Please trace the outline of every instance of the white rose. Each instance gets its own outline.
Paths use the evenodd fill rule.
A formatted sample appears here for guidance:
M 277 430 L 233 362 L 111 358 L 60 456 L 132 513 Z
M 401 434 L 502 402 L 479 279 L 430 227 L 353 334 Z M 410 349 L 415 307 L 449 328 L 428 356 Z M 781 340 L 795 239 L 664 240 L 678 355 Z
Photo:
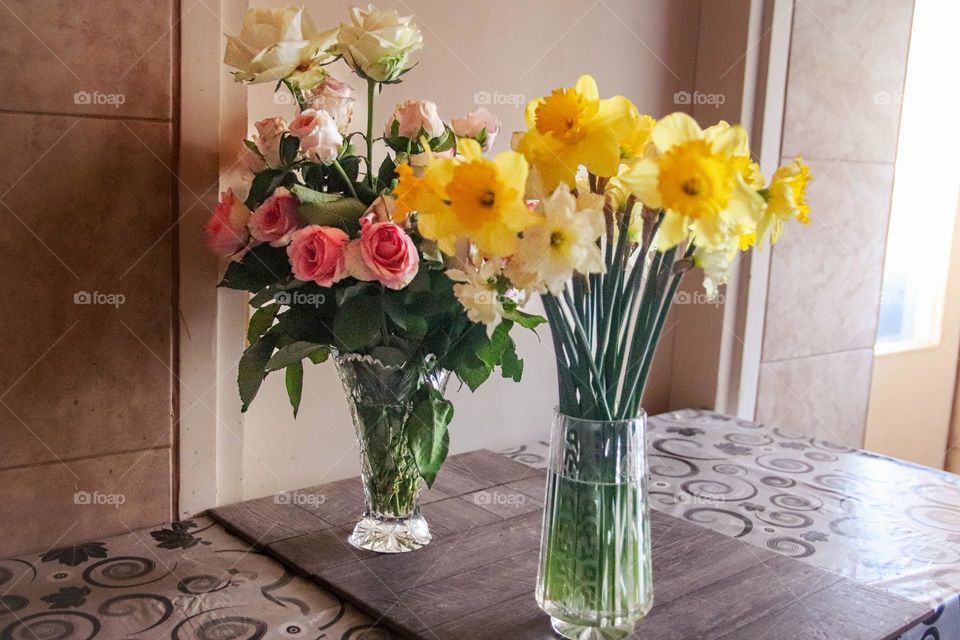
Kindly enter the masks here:
M 264 119 L 255 123 L 258 135 L 254 137 L 254 141 L 258 149 L 269 167 L 280 167 L 280 143 L 282 134 L 287 131 L 287 124 L 284 118 L 278 117 L 274 117 Z
M 409 52 L 422 48 L 422 36 L 418 28 L 411 22 L 412 16 L 401 17 L 393 10 L 381 11 L 370 5 L 365 12 L 355 7 L 351 9 L 351 24 L 341 24 L 334 49 L 359 76 L 379 82 L 390 82 L 396 80 L 406 67 Z
M 227 35 L 228 40 L 223 63 L 237 69 L 234 75 L 238 82 L 258 83 L 284 80 L 300 68 L 301 72 L 331 58 L 333 54 L 326 52 L 336 40 L 336 29 L 318 33 L 309 16 L 301 9 L 291 7 L 284 9 L 251 9 L 245 14 L 240 34 L 233 36 Z
M 342 147 L 344 140 L 337 128 L 335 121 L 329 113 L 312 109 L 307 109 L 302 112 L 290 123 L 290 132 L 299 138 L 301 152 L 314 161 L 329 163 L 337 158 Z
M 451 128 L 458 137 L 474 139 L 481 143 L 482 150 L 486 153 L 492 146 L 501 127 L 501 121 L 483 106 L 475 111 L 470 112 L 465 119 L 452 119 Z M 481 134 L 485 131 L 485 137 L 481 140 Z
M 352 118 L 355 100 L 352 87 L 348 84 L 328 75 L 321 83 L 311 90 L 303 92 L 303 97 L 306 108 L 326 111 L 333 117 L 337 124 L 338 129 L 341 133 L 345 133 Z
M 396 135 L 407 138 L 418 140 L 422 132 L 428 138 L 432 139 L 443 135 L 445 131 L 445 126 L 438 114 L 436 104 L 430 101 L 416 100 L 408 100 L 403 103 L 397 105 L 385 130 L 385 137 Z M 393 129 L 396 124 L 397 132 L 393 134 Z

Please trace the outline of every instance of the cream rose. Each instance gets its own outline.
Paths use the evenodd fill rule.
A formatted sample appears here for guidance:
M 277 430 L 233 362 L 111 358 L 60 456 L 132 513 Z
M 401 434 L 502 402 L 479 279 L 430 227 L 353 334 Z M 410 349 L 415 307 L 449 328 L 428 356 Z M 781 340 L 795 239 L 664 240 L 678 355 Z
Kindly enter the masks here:
M 390 82 L 396 80 L 405 69 L 409 52 L 422 48 L 422 36 L 418 28 L 411 22 L 412 16 L 400 17 L 394 10 L 380 11 L 370 4 L 366 11 L 354 7 L 351 11 L 351 24 L 341 24 L 333 52 L 342 56 L 348 65 L 361 77 L 379 82 Z
M 302 111 L 290 124 L 290 133 L 299 138 L 301 152 L 313 160 L 325 163 L 329 163 L 337 158 L 344 141 L 333 118 L 328 112 L 309 109 Z
M 255 127 L 259 133 L 254 138 L 254 143 L 268 166 L 275 168 L 280 166 L 280 144 L 282 135 L 288 130 L 287 123 L 285 119 L 278 117 L 273 117 L 261 120 L 255 123 Z
M 453 119 L 450 124 L 453 131 L 459 138 L 471 138 L 480 142 L 483 152 L 488 151 L 492 146 L 501 127 L 501 121 L 483 106 L 474 111 L 470 112 L 465 119 Z
M 395 135 L 416 140 L 423 134 L 430 139 L 440 137 L 445 131 L 445 126 L 438 114 L 436 104 L 430 101 L 422 100 L 408 100 L 396 106 L 384 132 L 385 137 L 391 137 Z M 396 134 L 392 133 L 396 127 Z
M 352 118 L 355 100 L 352 87 L 348 84 L 340 81 L 331 76 L 327 76 L 324 80 L 313 89 L 303 92 L 303 98 L 307 108 L 325 111 L 333 117 L 341 134 L 345 134 Z
M 283 80 L 298 70 L 304 71 L 334 57 L 327 51 L 336 41 L 336 29 L 319 33 L 304 9 L 290 7 L 285 9 L 251 9 L 245 14 L 241 31 L 238 35 L 227 35 L 228 41 L 223 62 L 238 70 L 234 73 L 236 81 L 250 83 L 273 82 Z

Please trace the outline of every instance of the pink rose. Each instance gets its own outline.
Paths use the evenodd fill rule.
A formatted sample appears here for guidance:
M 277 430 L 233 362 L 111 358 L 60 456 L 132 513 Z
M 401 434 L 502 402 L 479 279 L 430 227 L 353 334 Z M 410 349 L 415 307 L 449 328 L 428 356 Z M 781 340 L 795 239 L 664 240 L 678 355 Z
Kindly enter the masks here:
M 300 227 L 303 221 L 299 213 L 299 200 L 284 187 L 278 187 L 273 194 L 254 211 L 249 222 L 250 233 L 255 239 L 265 242 L 269 242 L 271 246 L 278 247 L 286 245 L 290 240 L 291 235 Z
M 397 290 L 405 287 L 417 274 L 419 266 L 419 254 L 410 236 L 399 226 L 391 222 L 371 222 L 365 218 L 361 220 L 362 226 L 361 237 L 351 242 L 346 249 L 348 270 L 355 278 L 362 280 L 376 280 L 388 288 Z
M 306 154 L 312 159 L 328 164 L 337 158 L 344 141 L 332 116 L 325 111 L 320 111 L 313 109 L 305 109 L 290 123 L 290 132 L 300 139 L 300 151 Z
M 258 134 L 254 139 L 255 144 L 269 167 L 280 167 L 280 142 L 282 134 L 287 131 L 287 124 L 284 118 L 278 117 L 273 117 L 264 119 L 255 123 Z
M 345 261 L 344 249 L 349 240 L 348 234 L 338 228 L 310 225 L 295 232 L 287 249 L 288 257 L 291 263 L 294 276 L 300 281 L 312 281 L 327 288 L 347 275 Z
M 409 100 L 396 106 L 385 133 L 385 137 L 391 137 L 394 122 L 398 123 L 398 136 L 414 139 L 418 139 L 422 132 L 430 139 L 443 135 L 445 128 L 443 121 L 438 116 L 436 104 L 429 101 Z
M 215 208 L 212 216 L 204 228 L 208 248 L 219 257 L 229 257 L 242 250 L 248 243 L 250 236 L 247 225 L 252 213 L 236 196 L 231 189 L 221 194 L 221 199 Z
M 484 153 L 492 147 L 496 137 L 501 127 L 501 121 L 483 106 L 474 111 L 470 112 L 465 119 L 452 119 L 451 128 L 458 137 L 478 139 L 481 133 L 486 129 L 486 137 L 481 144 Z
M 348 84 L 340 81 L 331 76 L 327 76 L 322 82 L 313 89 L 303 92 L 303 97 L 308 108 L 329 113 L 333 118 L 340 133 L 345 134 L 352 118 L 355 100 L 352 87 Z

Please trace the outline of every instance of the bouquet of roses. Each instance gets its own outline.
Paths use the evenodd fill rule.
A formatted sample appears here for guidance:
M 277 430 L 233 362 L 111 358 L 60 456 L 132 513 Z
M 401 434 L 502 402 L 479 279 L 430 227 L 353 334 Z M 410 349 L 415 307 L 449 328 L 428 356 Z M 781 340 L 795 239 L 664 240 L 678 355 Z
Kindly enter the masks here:
M 399 176 L 420 174 L 437 158 L 453 159 L 460 149 L 478 160 L 499 133 L 500 122 L 484 108 L 444 124 L 433 102 L 410 99 L 398 105 L 378 138 L 374 131 L 374 100 L 385 85 L 396 85 L 409 70 L 408 55 L 422 46 L 421 34 L 410 18 L 373 8 L 352 10 L 351 22 L 321 33 L 303 9 L 253 9 L 246 14 L 240 34 L 229 37 L 224 62 L 235 68 L 235 80 L 247 83 L 276 82 L 276 90 L 289 91 L 298 111 L 291 122 L 276 116 L 256 123 L 256 135 L 245 141 L 244 161 L 251 173 L 242 190 L 224 192 L 205 230 L 209 248 L 230 262 L 220 286 L 251 293 L 248 345 L 239 361 L 238 386 L 243 411 L 247 410 L 269 372 L 285 370 L 287 392 L 295 417 L 301 402 L 305 362 L 321 363 L 333 355 L 350 404 L 360 443 L 367 508 L 351 539 L 358 546 L 379 551 L 413 550 L 431 538 L 416 503 L 423 484 L 432 485 L 447 454 L 453 406 L 442 396 L 449 372 L 474 391 L 498 368 L 504 377 L 519 381 L 524 368 L 510 333 L 516 325 L 532 330 L 545 319 L 522 311 L 523 294 L 503 288 L 488 300 L 487 287 L 475 287 L 473 262 L 489 248 L 483 239 L 438 240 L 423 233 L 433 222 L 397 207 L 395 191 Z M 523 198 L 525 172 L 503 174 L 510 193 L 502 207 L 500 194 L 484 195 L 509 229 L 519 230 L 530 215 Z M 326 67 L 340 59 L 366 84 L 367 108 L 365 131 L 350 131 L 355 101 L 352 86 L 332 76 Z M 374 144 L 381 141 L 388 151 L 379 166 L 374 163 Z M 519 163 L 519 156 L 511 153 L 507 173 Z M 483 159 L 482 167 L 500 166 Z
M 543 319 L 521 312 L 519 296 L 504 304 L 496 330 L 484 328 L 483 304 L 467 310 L 457 299 L 471 296 L 469 284 L 458 285 L 455 268 L 478 248 L 467 241 L 458 256 L 444 255 L 437 243 L 424 237 L 415 218 L 397 211 L 393 191 L 397 166 L 416 173 L 434 157 L 454 157 L 458 141 L 489 150 L 501 124 L 485 108 L 445 125 L 432 102 L 411 99 L 398 105 L 380 138 L 374 138 L 373 107 L 377 86 L 399 83 L 408 68 L 407 55 L 422 46 L 421 34 L 408 18 L 373 9 L 353 10 L 351 23 L 319 33 L 303 9 L 250 10 L 239 36 L 230 36 L 225 60 L 242 82 L 275 82 L 291 91 L 299 112 L 289 124 L 280 116 L 256 122 L 257 135 L 246 141 L 246 163 L 253 173 L 245 199 L 232 191 L 224 193 L 206 229 L 209 248 L 232 261 L 220 286 L 253 292 L 248 346 L 240 363 L 239 386 L 244 409 L 250 405 L 266 373 L 285 368 L 290 399 L 296 412 L 302 392 L 302 361 L 323 362 L 331 351 L 368 355 L 386 364 L 401 364 L 434 356 L 435 366 L 451 371 L 473 390 L 498 367 L 505 376 L 519 380 L 523 368 L 509 334 L 515 323 L 532 329 Z M 349 132 L 355 99 L 351 87 L 328 73 L 325 66 L 341 57 L 368 85 L 366 132 Z M 514 228 L 530 215 L 522 201 L 524 175 L 511 176 L 515 193 Z M 373 144 L 382 139 L 390 152 L 378 167 L 373 166 Z

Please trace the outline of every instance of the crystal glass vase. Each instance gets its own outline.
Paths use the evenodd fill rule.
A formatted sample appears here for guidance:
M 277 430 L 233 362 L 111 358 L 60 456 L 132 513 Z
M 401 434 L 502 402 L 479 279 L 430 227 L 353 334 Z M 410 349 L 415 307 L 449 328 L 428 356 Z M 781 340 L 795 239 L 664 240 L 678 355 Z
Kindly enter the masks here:
M 428 526 L 419 509 L 419 496 L 425 486 L 405 437 L 405 426 L 412 409 L 415 395 L 422 385 L 430 385 L 443 392 L 449 373 L 436 367 L 430 359 L 396 365 L 387 365 L 372 357 L 355 354 L 340 354 L 333 357 L 348 400 L 356 430 L 361 456 L 361 472 L 365 497 L 365 509 L 350 538 L 350 542 L 357 547 L 383 553 L 398 553 L 419 549 L 432 541 Z
M 563 637 L 580 640 L 625 638 L 631 634 L 635 623 L 649 613 L 653 600 L 645 451 L 645 413 L 633 420 L 598 421 L 575 418 L 556 412 L 553 424 L 536 596 L 539 606 L 550 616 L 554 630 Z

